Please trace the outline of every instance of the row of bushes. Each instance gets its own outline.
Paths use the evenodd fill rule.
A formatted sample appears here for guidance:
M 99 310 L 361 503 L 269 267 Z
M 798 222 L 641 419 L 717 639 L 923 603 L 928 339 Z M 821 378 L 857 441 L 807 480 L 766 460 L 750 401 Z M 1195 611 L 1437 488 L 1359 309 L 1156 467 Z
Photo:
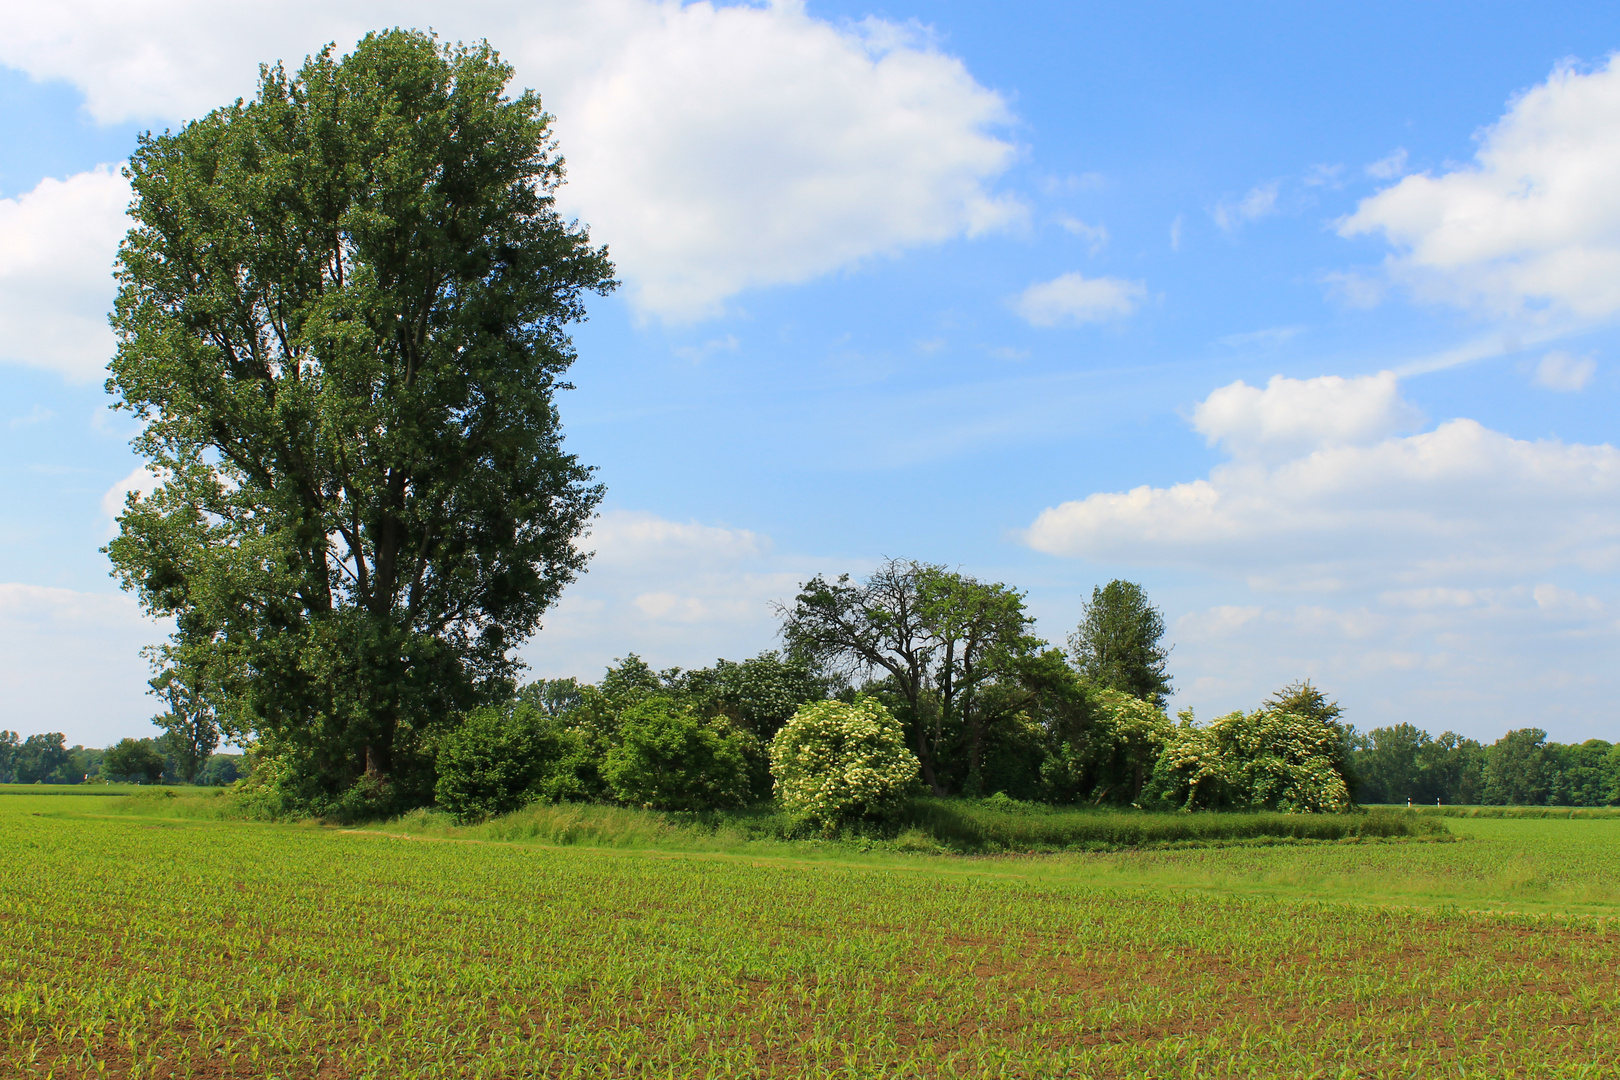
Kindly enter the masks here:
M 733 808 L 774 799 L 791 813 L 831 831 L 855 820 L 893 820 L 910 797 L 922 793 L 918 760 L 908 747 L 905 726 L 875 695 L 804 703 L 767 742 L 722 714 L 703 715 L 690 700 L 651 692 L 616 710 L 546 709 L 530 695 L 502 707 L 477 710 L 438 744 L 435 802 L 464 822 L 504 814 L 535 801 L 604 801 L 651 809 L 694 812 Z M 1128 777 L 1139 808 L 1168 810 L 1243 809 L 1295 814 L 1349 810 L 1348 784 L 1341 770 L 1343 731 L 1325 720 L 1276 709 L 1231 714 L 1202 726 L 1185 714 L 1178 725 L 1149 703 L 1115 691 L 1101 691 L 1088 743 L 1125 758 L 1115 771 Z M 1053 822 L 1020 809 L 1010 834 L 1034 843 Z M 927 831 L 934 835 L 953 834 L 949 821 L 931 810 Z M 1033 806 L 998 792 L 1004 808 Z M 1324 826 L 1337 839 L 1348 826 Z
M 721 717 L 703 717 L 688 702 L 653 694 L 620 711 L 611 732 L 570 723 L 524 701 L 475 712 L 439 745 L 435 801 L 463 821 L 503 814 L 535 801 L 560 801 L 609 797 L 620 803 L 656 810 L 700 811 L 744 806 L 761 786 L 758 774 L 764 764 L 777 800 L 791 812 L 829 831 L 857 818 L 880 819 L 890 816 L 917 784 L 919 763 L 905 746 L 903 727 L 881 703 L 867 696 L 848 703 L 834 699 L 804 704 L 764 747 L 756 736 Z

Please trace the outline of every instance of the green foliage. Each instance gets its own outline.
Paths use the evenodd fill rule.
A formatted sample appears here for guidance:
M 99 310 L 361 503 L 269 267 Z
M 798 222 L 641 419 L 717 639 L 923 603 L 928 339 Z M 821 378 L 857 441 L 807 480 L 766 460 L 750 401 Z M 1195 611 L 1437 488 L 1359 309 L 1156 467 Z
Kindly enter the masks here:
M 1360 802 L 1400 804 L 1409 801 L 1419 805 L 1476 803 L 1485 797 L 1484 775 L 1487 750 L 1477 742 L 1446 731 L 1438 739 L 1409 723 L 1374 729 L 1357 738 L 1352 757 L 1358 782 L 1357 797 Z
M 777 734 L 770 745 L 770 762 L 778 799 L 791 812 L 800 814 L 829 831 L 860 818 L 880 819 L 893 814 L 918 781 L 918 758 L 906 747 L 903 726 L 876 698 L 861 697 L 851 704 L 835 700 L 805 704 Z
M 1148 601 L 1145 591 L 1137 584 L 1117 579 L 1102 587 L 1094 588 L 1091 600 L 1084 606 L 1081 622 L 1069 640 L 1070 649 L 1081 675 L 1097 687 L 1119 691 L 1163 708 L 1172 683 L 1166 669 L 1170 648 L 1162 643 L 1165 627 L 1161 612 Z
M 1042 644 L 1027 633 L 1032 618 L 1024 611 L 1022 594 L 1000 583 L 987 583 L 936 565 L 897 559 L 882 564 L 865 582 L 853 583 L 846 574 L 831 582 L 819 576 L 803 585 L 792 606 L 779 608 L 790 653 L 813 660 L 830 671 L 862 681 L 880 673 L 886 686 L 867 685 L 868 691 L 889 692 L 929 789 L 939 795 L 953 789 L 982 791 L 984 762 L 991 731 L 1013 699 L 992 689 L 1015 682 L 1018 666 Z
M 1143 802 L 1186 810 L 1217 809 L 1273 810 L 1288 813 L 1342 812 L 1351 806 L 1350 790 L 1336 762 L 1343 746 L 1341 730 L 1331 722 L 1263 709 L 1251 713 L 1233 712 L 1200 727 L 1186 711 L 1181 723 L 1169 731 L 1166 744 Z
M 223 787 L 232 784 L 244 776 L 244 760 L 241 755 L 216 753 L 210 756 L 192 782 L 200 786 Z
M 117 575 L 154 617 L 175 619 L 176 631 L 157 654 L 158 677 L 185 689 L 184 724 L 212 714 L 234 742 L 256 741 L 258 761 L 279 763 L 257 781 L 266 797 L 314 807 L 410 804 L 430 795 L 433 741 L 462 713 L 510 695 L 513 655 L 586 558 L 575 543 L 602 494 L 585 467 L 563 450 L 554 396 L 575 354 L 565 329 L 583 316 L 583 294 L 613 287 L 607 255 L 555 212 L 554 194 L 564 174 L 537 96 L 503 97 L 511 71 L 488 46 L 446 47 L 425 34 L 397 30 L 367 36 L 343 59 L 325 49 L 292 77 L 279 66 L 264 69 L 255 99 L 218 109 L 174 132 L 143 136 L 129 162 L 134 226 L 121 246 L 110 393 L 141 421 L 134 446 L 161 481 L 149 496 L 130 496 L 109 550 Z
M 1509 732 L 1489 746 L 1446 732 L 1436 738 L 1410 724 L 1375 729 L 1360 737 L 1353 757 L 1360 778 L 1359 799 L 1369 803 L 1411 803 L 1428 806 L 1443 805 L 1591 806 L 1620 805 L 1620 748 L 1604 740 L 1589 740 L 1580 744 L 1547 743 L 1544 732 L 1533 727 Z
M 154 740 L 150 738 L 141 739 L 125 738 L 106 751 L 101 763 L 102 776 L 114 780 L 144 781 L 149 784 L 158 783 L 162 778 L 168 763 Z
M 71 756 L 62 733 L 43 733 L 29 736 L 16 746 L 13 757 L 15 781 L 24 784 L 43 783 L 71 783 L 80 781 L 81 776 L 69 774 Z
M 1089 797 L 1092 802 L 1112 801 L 1124 805 L 1135 803 L 1171 738 L 1174 726 L 1162 710 L 1151 703 L 1117 690 L 1104 689 L 1097 694 L 1096 720 L 1089 733 L 1090 773 L 1094 784 Z
M 1548 804 L 1570 806 L 1597 806 L 1620 803 L 1620 749 L 1604 740 L 1592 739 L 1578 745 L 1546 744 L 1545 759 L 1549 774 Z
M 170 708 L 153 722 L 165 732 L 158 740 L 159 748 L 169 763 L 169 771 L 178 778 L 192 783 L 220 742 L 218 718 L 205 685 L 206 675 L 198 668 L 207 665 L 209 649 L 193 648 L 187 654 L 186 660 L 181 660 L 179 651 L 171 649 L 170 655 L 175 661 L 151 680 L 153 688 L 168 700 Z
M 437 759 L 436 802 L 460 821 L 469 821 L 507 813 L 538 799 L 553 801 L 581 796 L 583 789 L 573 767 L 579 752 L 579 737 L 552 717 L 521 700 L 511 707 L 486 707 L 475 711 L 440 743 Z
M 21 742 L 19 734 L 14 731 L 0 729 L 0 783 L 17 783 L 18 758 Z
M 1550 790 L 1546 733 L 1539 728 L 1526 728 L 1509 732 L 1492 745 L 1486 759 L 1485 778 L 1485 802 L 1514 805 L 1539 805 L 1545 803 Z
M 707 715 L 724 716 L 740 729 L 750 732 L 763 745 L 767 745 L 804 704 L 825 699 L 829 696 L 829 681 L 802 657 L 784 657 L 773 650 L 739 663 L 720 658 L 714 667 L 685 672 L 680 679 L 681 690 Z
M 665 810 L 702 810 L 743 804 L 748 797 L 748 758 L 752 735 L 735 729 L 727 720 L 702 718 L 687 704 L 669 696 L 651 695 L 627 707 L 618 718 L 618 742 L 606 754 L 601 763 L 601 775 L 617 800 L 632 805 Z

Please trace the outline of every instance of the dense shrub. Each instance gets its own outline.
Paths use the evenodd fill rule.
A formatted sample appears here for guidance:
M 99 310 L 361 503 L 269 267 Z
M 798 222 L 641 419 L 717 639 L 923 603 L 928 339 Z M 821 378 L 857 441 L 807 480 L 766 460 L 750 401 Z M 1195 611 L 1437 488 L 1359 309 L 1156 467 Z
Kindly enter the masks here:
M 834 700 L 811 703 L 801 708 L 776 736 L 770 747 L 771 767 L 778 797 L 789 810 L 801 814 L 829 830 L 858 817 L 883 817 L 895 811 L 917 783 L 919 760 L 906 746 L 903 725 L 875 698 L 860 698 L 852 704 Z
M 628 707 L 619 716 L 618 744 L 609 749 L 601 765 L 601 774 L 616 798 L 628 804 L 661 810 L 702 810 L 741 805 L 748 796 L 748 756 L 752 737 L 723 718 L 702 719 L 689 705 L 668 696 L 654 695 Z
M 167 762 L 152 738 L 141 739 L 125 738 L 106 751 L 101 763 L 101 774 L 106 779 L 129 780 L 156 784 L 162 778 Z
M 539 799 L 567 798 L 575 794 L 568 765 L 573 741 L 567 731 L 542 711 L 524 702 L 508 708 L 487 708 L 475 711 L 441 742 L 437 758 L 436 802 L 463 821 L 506 813 Z
M 1305 813 L 1343 811 L 1352 804 L 1344 776 L 1336 764 L 1341 752 L 1342 732 L 1330 722 L 1272 710 L 1261 710 L 1251 713 L 1233 712 L 1200 727 L 1188 719 L 1172 730 L 1144 797 L 1147 803 L 1186 810 L 1229 808 Z

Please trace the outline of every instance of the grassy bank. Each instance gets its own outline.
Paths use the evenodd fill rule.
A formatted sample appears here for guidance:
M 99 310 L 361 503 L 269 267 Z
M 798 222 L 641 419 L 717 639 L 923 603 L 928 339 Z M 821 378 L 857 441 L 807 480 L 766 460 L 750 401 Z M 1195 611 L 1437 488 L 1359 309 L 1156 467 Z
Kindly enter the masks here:
M 1159 813 L 1079 807 L 1056 807 L 997 798 L 987 800 L 920 798 L 909 801 L 893 821 L 860 823 L 831 836 L 773 804 L 704 813 L 671 813 L 592 803 L 537 804 L 482 823 L 462 824 L 437 809 L 420 809 L 391 820 L 359 826 L 370 830 L 436 837 L 613 848 L 666 848 L 682 850 L 730 850 L 752 845 L 834 846 L 905 853 L 962 854 L 1037 853 L 1396 839 L 1452 840 L 1444 822 L 1436 816 L 1384 809 L 1346 814 L 1218 813 Z M 262 804 L 216 789 L 143 789 L 117 800 L 107 800 L 106 812 L 205 820 L 265 820 Z
M 618 848 L 666 847 L 687 850 L 728 850 L 755 844 L 833 844 L 865 850 L 968 854 L 1092 851 L 1400 838 L 1451 839 L 1443 822 L 1432 817 L 1388 811 L 1334 815 L 1297 815 L 1266 813 L 1158 813 L 1053 807 L 1006 800 L 913 799 L 893 822 L 852 827 L 833 838 L 774 806 L 701 814 L 675 814 L 596 804 L 538 804 L 480 824 L 460 825 L 442 812 L 424 809 L 372 827 L 385 831 L 436 837 Z

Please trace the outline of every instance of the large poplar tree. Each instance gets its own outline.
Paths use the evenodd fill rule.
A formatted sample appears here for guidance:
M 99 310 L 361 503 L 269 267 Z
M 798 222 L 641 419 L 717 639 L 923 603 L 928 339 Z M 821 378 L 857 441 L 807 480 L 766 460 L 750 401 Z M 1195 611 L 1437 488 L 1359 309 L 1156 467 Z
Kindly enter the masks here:
M 134 223 L 120 249 L 114 326 L 119 342 L 106 389 L 144 424 L 133 444 L 161 483 L 150 495 L 130 497 L 109 550 L 115 573 L 153 615 L 176 620 L 153 684 L 217 716 L 231 738 L 258 740 L 277 773 L 312 800 L 339 794 L 363 775 L 421 787 L 424 738 L 467 708 L 511 689 L 514 649 L 585 563 L 576 541 L 602 495 L 589 470 L 563 449 L 554 395 L 575 355 L 567 327 L 584 317 L 583 295 L 614 287 L 608 255 L 553 207 L 564 169 L 536 94 L 506 95 L 511 71 L 487 45 L 449 46 L 416 31 L 372 33 L 341 59 L 330 46 L 291 76 L 280 66 L 263 68 L 256 98 L 221 108 L 171 133 L 143 136 L 128 166 Z

